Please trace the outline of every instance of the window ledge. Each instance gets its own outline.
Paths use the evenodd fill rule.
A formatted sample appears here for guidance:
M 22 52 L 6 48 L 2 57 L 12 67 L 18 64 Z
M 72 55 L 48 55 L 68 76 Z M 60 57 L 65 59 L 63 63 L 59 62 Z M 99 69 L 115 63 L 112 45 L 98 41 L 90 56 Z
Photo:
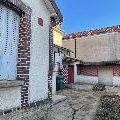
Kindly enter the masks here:
M 0 88 L 5 88 L 12 87 L 23 86 L 24 85 L 24 81 L 12 80 L 0 80 Z

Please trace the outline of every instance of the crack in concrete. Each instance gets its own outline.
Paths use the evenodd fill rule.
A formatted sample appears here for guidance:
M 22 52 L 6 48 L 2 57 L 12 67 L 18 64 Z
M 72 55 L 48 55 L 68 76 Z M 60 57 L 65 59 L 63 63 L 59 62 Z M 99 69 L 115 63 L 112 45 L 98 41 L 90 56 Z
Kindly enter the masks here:
M 73 111 L 72 116 L 72 120 L 76 119 L 75 118 L 76 112 L 78 112 L 82 107 L 83 109 L 84 105 L 81 107 L 77 109 L 73 108 L 72 104 L 69 104 L 71 108 Z

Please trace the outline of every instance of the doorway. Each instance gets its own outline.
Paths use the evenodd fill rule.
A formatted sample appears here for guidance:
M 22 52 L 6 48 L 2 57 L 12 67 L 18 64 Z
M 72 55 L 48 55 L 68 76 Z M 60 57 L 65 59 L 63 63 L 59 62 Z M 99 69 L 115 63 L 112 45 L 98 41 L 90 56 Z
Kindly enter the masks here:
M 69 65 L 68 68 L 68 83 L 74 83 L 74 65 Z

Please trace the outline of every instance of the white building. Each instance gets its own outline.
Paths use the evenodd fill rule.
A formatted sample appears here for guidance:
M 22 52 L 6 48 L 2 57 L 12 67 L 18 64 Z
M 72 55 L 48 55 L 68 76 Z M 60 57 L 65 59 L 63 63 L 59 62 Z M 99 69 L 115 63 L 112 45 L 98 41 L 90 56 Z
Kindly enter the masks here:
M 52 53 L 53 49 L 52 26 L 62 22 L 62 16 L 54 0 L 5 0 L 0 2 L 0 24 L 0 39 L 0 62 L 1 66 L 0 71 L 0 110 L 1 114 L 10 110 L 12 111 L 12 108 L 18 109 L 21 107 L 25 107 L 37 102 L 38 104 L 42 100 L 46 99 L 51 98 L 52 90 L 52 84 L 51 80 L 52 72 L 52 64 L 53 58 Z

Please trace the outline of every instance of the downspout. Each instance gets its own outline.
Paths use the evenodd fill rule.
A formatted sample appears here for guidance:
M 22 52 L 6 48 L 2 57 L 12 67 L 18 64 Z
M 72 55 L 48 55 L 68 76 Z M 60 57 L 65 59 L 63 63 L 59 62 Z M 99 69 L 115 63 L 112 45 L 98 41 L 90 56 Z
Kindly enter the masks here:
M 76 39 L 74 39 L 75 41 L 75 59 L 77 57 L 76 54 L 77 50 L 76 52 L 76 47 L 77 43 L 76 45 Z

